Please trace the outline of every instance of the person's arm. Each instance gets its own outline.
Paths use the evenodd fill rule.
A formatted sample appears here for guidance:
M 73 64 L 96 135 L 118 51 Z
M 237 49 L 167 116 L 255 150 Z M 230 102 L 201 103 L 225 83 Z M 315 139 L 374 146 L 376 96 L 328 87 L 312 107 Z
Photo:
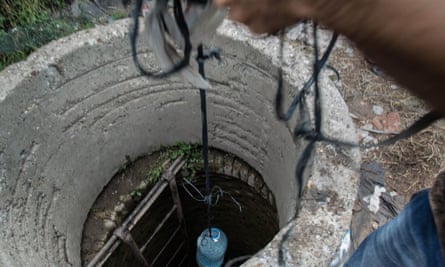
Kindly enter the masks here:
M 230 7 L 230 15 L 232 19 L 243 22 L 255 32 L 274 32 L 303 18 L 312 19 L 350 38 L 367 56 L 371 58 L 389 74 L 411 91 L 431 104 L 433 108 L 445 115 L 445 61 L 445 0 L 296 0 L 213 0 L 216 4 Z

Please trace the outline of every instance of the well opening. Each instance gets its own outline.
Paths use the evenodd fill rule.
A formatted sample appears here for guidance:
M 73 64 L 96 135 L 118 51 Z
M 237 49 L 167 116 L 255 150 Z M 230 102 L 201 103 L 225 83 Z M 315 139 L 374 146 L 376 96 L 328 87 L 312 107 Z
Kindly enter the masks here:
M 0 266 L 82 266 L 81 248 L 84 225 L 93 204 L 113 176 L 132 159 L 158 151 L 162 145 L 167 146 L 180 142 L 200 143 L 201 127 L 198 90 L 174 77 L 162 81 L 143 78 L 134 66 L 128 41 L 129 21 L 119 21 L 111 25 L 81 32 L 49 44 L 32 55 L 25 61 L 9 67 L 0 73 L 0 224 Z M 293 131 L 296 121 L 292 120 L 286 124 L 275 119 L 274 104 L 277 70 L 270 57 L 247 37 L 236 38 L 241 29 L 226 24 L 221 28 L 227 31 L 215 37 L 208 45 L 220 47 L 223 52 L 222 62 L 209 61 L 205 68 L 213 88 L 208 93 L 209 145 L 241 160 L 258 173 L 274 197 L 278 224 L 281 230 L 257 257 L 267 266 L 276 266 L 277 248 L 283 229 L 294 214 L 297 202 L 302 201 L 301 218 L 291 222 L 298 236 L 291 239 L 305 241 L 286 244 L 286 258 L 291 262 L 310 267 L 313 262 L 327 263 L 348 226 L 355 192 L 356 179 L 350 170 L 360 157 L 352 149 L 339 151 L 335 148 L 321 147 L 307 166 L 307 175 L 301 184 L 294 179 L 296 162 L 305 142 L 294 137 Z M 354 136 L 352 124 L 341 98 L 332 86 L 325 86 L 323 93 L 325 109 L 329 116 L 326 126 L 332 136 Z M 296 199 L 296 192 L 306 185 L 309 174 L 311 178 L 310 192 L 322 192 L 334 201 L 319 201 L 315 198 Z M 156 66 L 153 54 L 141 45 L 140 57 L 147 66 Z M 226 178 L 235 175 L 222 171 L 214 172 Z M 309 51 L 299 49 L 307 58 L 308 63 L 311 58 Z M 274 38 L 273 43 L 278 52 L 278 42 Z M 345 160 L 338 155 L 352 156 Z M 107 222 L 107 227 L 112 228 L 113 222 Z M 291 75 L 292 80 L 302 79 Z M 272 45 L 266 41 L 263 47 Z
M 253 255 L 271 241 L 279 229 L 278 219 L 274 196 L 258 172 L 237 157 L 226 152 L 211 149 L 209 162 L 210 176 L 217 201 L 212 207 L 211 216 L 212 225 L 224 231 L 229 240 L 229 246 L 225 257 L 226 261 L 240 256 Z M 181 221 L 175 216 L 164 217 L 171 209 L 173 202 L 170 192 L 166 190 L 158 196 L 151 207 L 131 231 L 133 237 L 140 248 L 144 246 L 143 255 L 152 266 L 196 266 L 196 239 L 207 225 L 206 207 L 199 192 L 205 192 L 205 181 L 200 164 L 193 166 L 185 166 L 174 176 L 178 187 L 180 201 L 185 223 L 185 233 L 175 231 Z M 91 209 L 85 224 L 82 241 L 82 265 L 87 266 L 104 246 L 116 230 L 136 205 L 153 187 L 153 182 L 147 183 L 149 174 L 156 170 L 160 157 L 158 152 L 148 156 L 142 157 L 117 173 L 103 190 Z M 144 266 L 129 246 L 122 243 L 107 259 L 102 258 L 103 266 Z M 175 234 L 173 239 L 164 251 L 160 251 L 174 232 Z M 153 232 L 161 226 L 153 237 Z M 198 152 L 200 146 L 193 149 Z M 172 149 L 171 154 L 177 153 Z M 148 244 L 144 243 L 151 238 Z

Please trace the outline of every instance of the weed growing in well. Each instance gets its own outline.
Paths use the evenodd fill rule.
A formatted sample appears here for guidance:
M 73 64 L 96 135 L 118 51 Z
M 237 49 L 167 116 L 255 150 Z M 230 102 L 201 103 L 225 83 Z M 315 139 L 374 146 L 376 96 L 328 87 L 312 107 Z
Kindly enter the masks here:
M 165 170 L 163 164 L 167 160 L 174 160 L 181 156 L 184 156 L 185 164 L 183 170 L 189 173 L 189 178 L 194 180 L 197 172 L 203 168 L 203 163 L 201 147 L 197 144 L 183 143 L 178 143 L 175 145 L 161 148 L 160 155 L 153 167 L 151 167 L 147 174 L 147 179 L 149 184 L 154 184 L 161 178 L 162 174 Z

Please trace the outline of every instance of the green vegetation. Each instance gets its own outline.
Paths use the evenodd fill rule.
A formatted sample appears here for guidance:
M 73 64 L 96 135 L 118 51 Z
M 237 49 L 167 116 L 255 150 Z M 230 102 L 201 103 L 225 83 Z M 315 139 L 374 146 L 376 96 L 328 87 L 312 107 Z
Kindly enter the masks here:
M 111 13 L 110 15 L 113 20 L 117 20 L 121 19 L 129 17 L 128 16 L 128 14 L 127 13 L 119 12 L 113 12 L 115 13 Z
M 32 52 L 41 46 L 49 42 L 70 34 L 79 30 L 91 27 L 93 24 L 85 19 L 78 22 L 74 22 L 67 20 L 55 19 L 52 15 L 54 12 L 59 11 L 65 6 L 65 0 L 22 0 L 18 1 L 14 0 L 2 0 L 0 3 L 0 71 L 8 65 L 24 59 Z
M 147 182 L 150 184 L 154 184 L 161 178 L 162 174 L 165 170 L 163 164 L 167 160 L 174 160 L 181 156 L 183 156 L 186 162 L 182 169 L 189 173 L 189 178 L 193 180 L 195 177 L 197 172 L 203 168 L 202 150 L 200 146 L 196 144 L 184 143 L 178 143 L 178 144 L 171 146 L 161 148 L 160 155 L 153 167 L 151 167 L 147 174 Z
M 177 143 L 176 145 L 170 146 L 161 147 L 159 154 L 159 156 L 153 164 L 152 164 L 147 172 L 147 179 L 135 188 L 130 192 L 130 196 L 134 199 L 140 199 L 145 192 L 152 186 L 159 181 L 169 164 L 164 165 L 165 161 L 170 161 L 171 163 L 179 157 L 183 155 L 185 163 L 181 170 L 188 174 L 188 178 L 192 181 L 196 179 L 196 173 L 203 169 L 203 163 L 201 146 L 196 144 L 184 143 Z
M 65 0 L 19 0 L 21 1 L 13 0 L 2 0 L 0 3 L 0 30 L 7 31 L 13 28 L 33 24 L 40 21 L 45 18 L 53 11 L 63 8 L 65 4 Z
M 139 198 L 140 197 L 142 196 L 142 193 L 140 189 L 134 189 L 134 190 L 130 192 L 130 196 Z

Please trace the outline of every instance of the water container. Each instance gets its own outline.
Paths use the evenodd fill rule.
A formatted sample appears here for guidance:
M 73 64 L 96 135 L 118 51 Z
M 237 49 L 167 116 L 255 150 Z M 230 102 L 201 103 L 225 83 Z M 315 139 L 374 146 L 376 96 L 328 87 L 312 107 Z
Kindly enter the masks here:
M 221 267 L 224 261 L 224 256 L 227 249 L 227 237 L 219 228 L 211 227 L 211 238 L 209 235 L 209 230 L 205 229 L 197 239 L 197 253 L 196 257 L 199 267 Z

